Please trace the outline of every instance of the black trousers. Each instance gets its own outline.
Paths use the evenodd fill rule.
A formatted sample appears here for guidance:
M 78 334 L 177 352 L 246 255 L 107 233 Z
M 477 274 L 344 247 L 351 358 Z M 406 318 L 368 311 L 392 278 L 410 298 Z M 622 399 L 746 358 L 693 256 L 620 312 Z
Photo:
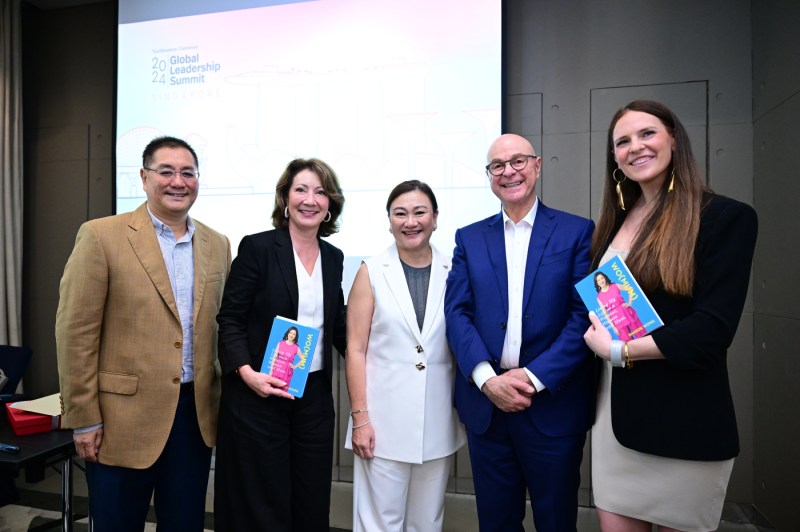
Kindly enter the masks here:
M 309 375 L 303 398 L 291 400 L 276 397 L 260 398 L 234 373 L 224 376 L 217 443 L 215 477 L 215 531 L 267 530 L 278 532 L 329 532 L 330 495 L 333 460 L 334 412 L 331 385 L 323 370 Z

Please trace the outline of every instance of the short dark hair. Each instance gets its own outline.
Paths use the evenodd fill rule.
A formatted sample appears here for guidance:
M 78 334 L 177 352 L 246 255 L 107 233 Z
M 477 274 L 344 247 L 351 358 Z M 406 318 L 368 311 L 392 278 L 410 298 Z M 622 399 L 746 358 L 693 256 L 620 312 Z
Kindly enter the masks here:
M 148 167 L 152 162 L 152 160 L 156 151 L 162 148 L 184 148 L 190 152 L 194 161 L 195 166 L 199 171 L 199 164 L 197 155 L 193 148 L 185 141 L 176 137 L 166 136 L 162 136 L 153 139 L 144 149 L 142 156 L 143 167 Z
M 326 237 L 338 232 L 338 219 L 343 209 L 344 197 L 337 176 L 331 167 L 323 161 L 314 158 L 306 159 L 299 158 L 293 160 L 289 163 L 277 182 L 274 207 L 272 217 L 274 227 L 280 229 L 288 227 L 288 221 L 285 216 L 289 191 L 293 183 L 294 177 L 303 170 L 309 170 L 317 175 L 329 200 L 329 205 L 328 209 L 331 215 L 330 219 L 321 223 L 318 232 L 318 236 Z
M 418 190 L 427 195 L 431 203 L 434 213 L 438 213 L 438 204 L 435 196 L 431 188 L 425 183 L 418 180 L 407 180 L 397 185 L 390 193 L 386 205 L 387 214 L 390 214 L 391 205 L 395 199 L 404 194 L 416 190 Z

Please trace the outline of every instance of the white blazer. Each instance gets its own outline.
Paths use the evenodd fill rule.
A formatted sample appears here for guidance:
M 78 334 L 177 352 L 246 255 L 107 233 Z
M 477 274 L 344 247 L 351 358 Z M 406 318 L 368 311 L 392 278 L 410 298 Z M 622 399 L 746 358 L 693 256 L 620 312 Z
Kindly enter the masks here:
M 416 463 L 448 456 L 465 444 L 464 432 L 453 406 L 455 363 L 445 335 L 444 298 L 446 280 L 451 267 L 451 261 L 432 246 L 432 262 L 423 329 L 419 330 L 412 301 L 396 246 L 392 245 L 380 255 L 364 261 L 367 266 L 375 303 L 366 355 L 366 394 L 369 417 L 375 433 L 374 456 L 402 462 Z M 352 417 L 348 425 L 345 447 L 352 450 Z

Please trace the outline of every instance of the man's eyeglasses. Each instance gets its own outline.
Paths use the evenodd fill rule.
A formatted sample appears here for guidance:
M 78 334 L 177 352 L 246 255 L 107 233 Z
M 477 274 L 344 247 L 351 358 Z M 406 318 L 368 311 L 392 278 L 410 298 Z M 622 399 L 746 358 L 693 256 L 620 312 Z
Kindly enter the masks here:
M 531 158 L 535 159 L 539 157 L 535 155 L 517 154 L 510 159 L 505 161 L 493 161 L 485 167 L 488 173 L 493 176 L 501 176 L 505 170 L 506 164 L 510 164 L 513 169 L 517 171 L 520 171 L 526 167 L 528 163 L 528 159 Z
M 154 168 L 142 167 L 146 170 L 154 172 L 166 181 L 170 181 L 178 175 L 185 180 L 194 180 L 199 178 L 199 172 L 188 170 L 177 171 L 167 168 L 152 169 Z

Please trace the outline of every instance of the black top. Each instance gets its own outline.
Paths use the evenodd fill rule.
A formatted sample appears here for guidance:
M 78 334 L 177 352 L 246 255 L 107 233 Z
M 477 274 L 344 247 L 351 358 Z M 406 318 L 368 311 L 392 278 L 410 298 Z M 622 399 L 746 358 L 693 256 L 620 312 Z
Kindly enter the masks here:
M 696 277 L 692 297 L 674 297 L 660 289 L 646 294 L 666 325 L 650 334 L 666 360 L 637 361 L 632 369 L 613 368 L 611 396 L 612 428 L 617 439 L 624 447 L 650 454 L 681 459 L 714 461 L 730 459 L 740 453 L 736 421 L 727 368 L 727 349 L 733 341 L 747 294 L 757 232 L 757 216 L 752 207 L 729 198 L 708 193 L 704 195 L 698 241 L 695 250 Z

